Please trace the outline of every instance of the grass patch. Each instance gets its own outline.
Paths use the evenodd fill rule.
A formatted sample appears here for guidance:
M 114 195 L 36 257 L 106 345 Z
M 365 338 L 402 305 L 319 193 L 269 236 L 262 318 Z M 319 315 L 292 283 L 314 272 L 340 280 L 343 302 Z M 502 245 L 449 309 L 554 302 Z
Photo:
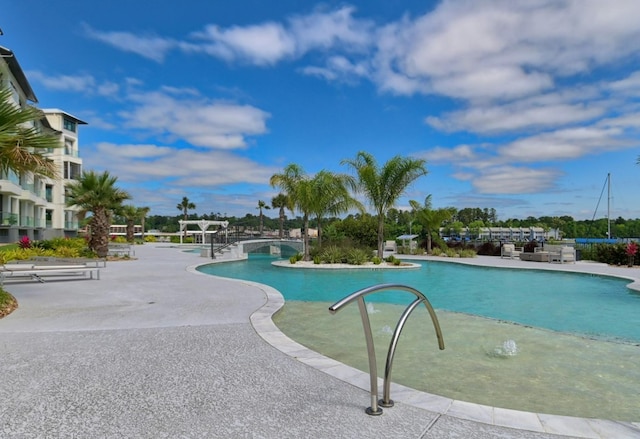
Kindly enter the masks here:
M 18 306 L 17 300 L 9 293 L 4 290 L 0 288 L 0 319 L 8 315 L 15 310 Z

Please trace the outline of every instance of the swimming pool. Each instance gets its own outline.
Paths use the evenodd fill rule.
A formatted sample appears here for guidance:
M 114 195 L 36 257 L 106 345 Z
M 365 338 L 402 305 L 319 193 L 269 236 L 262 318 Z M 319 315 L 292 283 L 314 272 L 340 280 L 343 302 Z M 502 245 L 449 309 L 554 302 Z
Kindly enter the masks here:
M 359 289 L 379 283 L 400 283 L 416 288 L 426 295 L 436 309 L 465 313 L 559 331 L 640 343 L 640 293 L 626 288 L 629 281 L 618 278 L 538 270 L 519 270 L 470 266 L 441 262 L 412 261 L 421 265 L 421 269 L 409 270 L 298 270 L 275 268 L 271 264 L 276 258 L 263 255 L 251 255 L 248 261 L 230 262 L 222 265 L 214 264 L 198 268 L 205 273 L 260 282 L 272 286 L 281 292 L 287 301 L 311 301 L 334 302 Z M 367 301 L 391 303 L 407 303 L 412 296 L 397 292 L 387 292 L 368 297 Z
M 314 350 L 364 371 L 368 370 L 361 325 L 356 305 L 332 317 L 327 310 L 328 306 L 351 292 L 372 284 L 393 282 L 410 285 L 425 293 L 436 309 L 444 334 L 446 350 L 438 351 L 430 319 L 416 312 L 408 321 L 399 344 L 395 362 L 393 380 L 414 388 L 460 400 L 533 412 L 634 421 L 640 419 L 637 397 L 640 392 L 639 295 L 625 287 L 628 281 L 607 277 L 548 272 L 473 267 L 441 262 L 422 262 L 422 269 L 405 271 L 367 270 L 327 271 L 319 270 L 295 270 L 271 267 L 272 258 L 253 257 L 247 262 L 229 263 L 201 267 L 200 271 L 221 276 L 247 279 L 271 285 L 282 293 L 288 302 L 273 319 L 285 334 Z M 413 297 L 400 292 L 369 296 L 372 326 L 379 360 L 384 359 L 391 331 L 404 307 Z M 495 355 L 510 340 L 518 346 L 514 356 Z

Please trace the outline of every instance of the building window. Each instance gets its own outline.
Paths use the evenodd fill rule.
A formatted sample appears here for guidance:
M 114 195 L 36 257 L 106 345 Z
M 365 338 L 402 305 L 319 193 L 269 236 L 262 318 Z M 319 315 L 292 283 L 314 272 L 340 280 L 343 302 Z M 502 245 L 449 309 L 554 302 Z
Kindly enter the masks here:
M 69 131 L 76 132 L 76 126 L 77 126 L 76 122 L 70 119 L 66 118 L 64 118 L 63 121 L 63 125 L 64 129 Z

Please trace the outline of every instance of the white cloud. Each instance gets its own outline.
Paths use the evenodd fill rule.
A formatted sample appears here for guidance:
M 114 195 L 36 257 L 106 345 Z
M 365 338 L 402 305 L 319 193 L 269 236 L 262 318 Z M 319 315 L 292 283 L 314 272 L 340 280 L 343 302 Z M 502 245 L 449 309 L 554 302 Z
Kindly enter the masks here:
M 93 169 L 107 169 L 121 179 L 132 183 L 152 180 L 162 187 L 196 187 L 209 188 L 242 183 L 264 184 L 279 169 L 265 166 L 246 158 L 238 156 L 227 151 L 200 151 L 148 144 L 131 144 L 121 145 L 110 143 L 99 143 L 94 151 L 88 150 L 84 155 L 86 163 Z
M 263 23 L 265 24 L 241 27 L 235 26 L 224 30 L 215 25 L 208 25 L 203 32 L 195 33 L 195 37 L 206 41 L 203 45 L 184 46 L 196 50 L 203 51 L 211 55 L 230 61 L 234 61 L 238 59 L 250 62 L 259 65 L 270 65 L 293 55 L 296 49 L 295 41 L 282 25 L 275 23 Z
M 272 22 L 243 26 L 233 26 L 225 29 L 217 25 L 207 25 L 203 31 L 193 33 L 191 37 L 201 41 L 181 43 L 180 47 L 186 51 L 199 51 L 229 61 L 241 61 L 262 66 L 273 65 L 283 60 L 298 58 L 313 50 L 340 49 L 351 53 L 365 51 L 372 43 L 371 35 L 372 23 L 367 20 L 353 19 L 354 7 L 344 7 L 330 12 L 318 11 L 305 15 L 297 15 L 282 23 Z M 310 69 L 310 73 L 319 74 Z M 320 72 L 321 77 L 326 75 Z
M 630 146 L 626 141 L 619 138 L 622 130 L 615 128 L 578 127 L 564 129 L 523 138 L 501 147 L 498 151 L 502 159 L 520 162 L 537 162 L 576 159 L 585 155 L 622 148 Z
M 195 146 L 226 149 L 243 148 L 247 145 L 246 136 L 263 134 L 267 131 L 266 121 L 269 117 L 268 113 L 252 106 L 215 102 L 202 98 L 196 98 L 189 96 L 178 98 L 164 92 L 152 92 L 150 93 L 135 93 L 128 95 L 135 103 L 135 108 L 128 110 L 122 111 L 120 115 L 125 121 L 125 126 L 166 135 L 172 140 L 181 139 Z
M 485 106 L 480 105 L 464 110 L 448 113 L 440 117 L 431 116 L 426 118 L 426 122 L 433 127 L 445 131 L 451 132 L 463 130 L 479 133 L 501 133 L 519 130 L 543 129 L 592 120 L 604 114 L 606 109 L 601 106 L 582 103 L 539 103 L 528 101 L 516 101 L 518 102 L 501 105 Z
M 97 40 L 112 46 L 122 51 L 134 53 L 157 62 L 162 62 L 169 50 L 177 46 L 177 43 L 173 40 L 156 36 L 142 36 L 131 32 L 117 31 L 98 31 L 85 24 L 84 29 L 85 35 L 90 38 Z
M 549 170 L 509 166 L 492 168 L 480 174 L 473 179 L 473 186 L 480 194 L 527 194 L 548 192 L 555 187 L 556 180 L 561 174 L 555 170 Z
M 413 20 L 406 19 L 383 28 L 379 34 L 377 59 L 378 71 L 377 80 L 381 88 L 403 94 L 419 92 L 435 92 L 450 96 L 471 99 L 502 99 L 535 94 L 553 85 L 552 78 L 587 72 L 593 67 L 604 65 L 637 53 L 640 49 L 629 42 L 639 40 L 640 29 L 635 19 L 640 13 L 640 3 L 633 0 L 602 2 L 598 0 L 572 1 L 555 1 L 537 0 L 478 2 L 448 0 L 439 4 L 435 10 Z M 396 77 L 402 76 L 411 86 Z
M 118 94 L 120 89 L 119 85 L 110 81 L 100 82 L 93 76 L 88 74 L 66 75 L 51 75 L 38 71 L 27 71 L 26 74 L 30 81 L 37 82 L 48 90 L 89 94 L 87 95 L 113 96 Z

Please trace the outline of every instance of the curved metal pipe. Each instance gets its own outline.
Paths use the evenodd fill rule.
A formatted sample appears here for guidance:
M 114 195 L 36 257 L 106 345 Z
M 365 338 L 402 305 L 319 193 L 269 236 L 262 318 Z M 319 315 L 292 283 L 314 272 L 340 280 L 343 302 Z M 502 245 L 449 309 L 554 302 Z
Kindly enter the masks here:
M 329 307 L 330 313 L 334 314 L 350 303 L 357 300 L 361 316 L 368 352 L 372 406 L 366 409 L 367 414 L 376 415 L 382 414 L 382 410 L 378 406 L 377 397 L 378 393 L 377 378 L 377 369 L 374 344 L 367 310 L 364 299 L 366 295 L 385 290 L 399 290 L 413 293 L 417 298 L 404 311 L 396 327 L 390 343 L 385 369 L 383 399 L 379 402 L 381 406 L 392 407 L 394 402 L 390 399 L 390 389 L 392 365 L 399 338 L 406 321 L 415 308 L 424 303 L 432 319 L 440 350 L 444 349 L 444 342 L 441 330 L 436 314 L 426 296 L 414 288 L 400 284 L 379 284 L 359 290 L 344 298 Z

